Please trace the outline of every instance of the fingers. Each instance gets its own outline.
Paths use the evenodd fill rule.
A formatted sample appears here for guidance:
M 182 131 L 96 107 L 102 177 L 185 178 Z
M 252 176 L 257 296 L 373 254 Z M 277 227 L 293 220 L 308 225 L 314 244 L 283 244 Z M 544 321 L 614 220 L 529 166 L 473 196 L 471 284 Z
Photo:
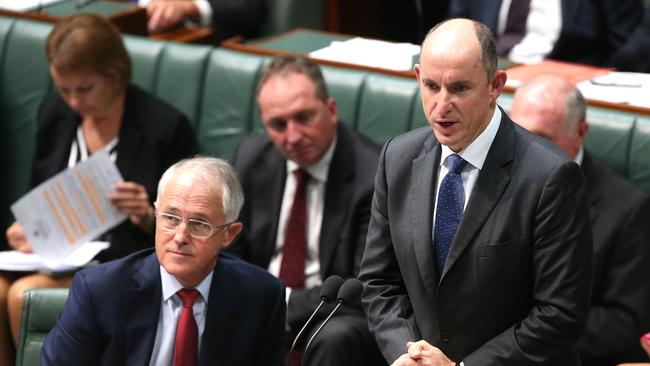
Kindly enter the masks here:
M 134 225 L 139 226 L 148 231 L 153 222 L 153 209 L 150 204 L 148 194 L 144 186 L 133 182 L 122 182 L 117 184 L 113 187 L 114 191 L 109 194 L 109 199 L 119 212 L 129 215 L 129 219 Z
M 21 225 L 15 220 L 9 227 L 6 232 L 7 241 L 11 248 L 15 250 L 27 253 L 31 253 L 32 249 L 25 235 Z
M 194 8 L 191 6 L 195 6 L 192 2 L 180 1 L 152 1 L 147 7 L 148 25 L 149 31 L 156 32 L 168 30 L 178 25 L 183 19 L 192 17 Z M 198 8 L 196 10 L 198 13 Z
M 641 344 L 644 349 L 650 358 L 650 333 L 645 333 L 641 338 Z

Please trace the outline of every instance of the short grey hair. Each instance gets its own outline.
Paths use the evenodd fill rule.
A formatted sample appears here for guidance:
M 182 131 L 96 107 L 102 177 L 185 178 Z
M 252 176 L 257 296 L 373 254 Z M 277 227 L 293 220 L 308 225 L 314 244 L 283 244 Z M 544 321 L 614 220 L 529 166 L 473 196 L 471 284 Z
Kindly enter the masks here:
M 238 217 L 244 202 L 244 195 L 240 181 L 233 167 L 225 160 L 213 157 L 201 156 L 197 156 L 190 158 L 181 160 L 170 167 L 166 170 L 159 181 L 156 201 L 157 203 L 168 183 L 173 177 L 181 173 L 190 171 L 206 184 L 216 189 L 220 188 L 222 195 L 222 209 L 227 222 L 234 222 Z
M 579 123 L 586 120 L 586 114 L 587 104 L 584 97 L 578 88 L 574 87 L 572 91 L 567 95 L 566 100 L 566 108 L 565 121 L 567 132 L 572 133 L 576 131 L 578 127 Z

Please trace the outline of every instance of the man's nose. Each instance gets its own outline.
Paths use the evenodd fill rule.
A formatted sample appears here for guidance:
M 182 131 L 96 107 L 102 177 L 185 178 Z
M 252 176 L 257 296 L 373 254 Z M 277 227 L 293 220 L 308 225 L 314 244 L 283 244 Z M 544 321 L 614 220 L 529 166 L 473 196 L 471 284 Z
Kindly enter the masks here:
M 287 125 L 287 139 L 289 143 L 294 144 L 298 142 L 302 137 L 303 136 L 301 128 L 296 122 L 290 121 L 289 121 Z
M 179 244 L 187 243 L 189 240 L 191 236 L 189 232 L 187 224 L 183 221 L 178 225 L 175 229 L 174 237 L 173 238 L 176 243 Z

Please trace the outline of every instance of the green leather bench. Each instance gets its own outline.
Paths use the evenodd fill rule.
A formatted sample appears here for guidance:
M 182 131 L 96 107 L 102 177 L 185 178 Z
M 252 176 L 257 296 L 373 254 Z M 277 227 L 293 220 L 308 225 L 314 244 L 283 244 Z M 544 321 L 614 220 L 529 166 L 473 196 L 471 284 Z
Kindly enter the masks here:
M 19 345 L 17 350 L 16 359 L 16 366 L 36 366 L 40 365 L 40 353 L 44 340 L 48 333 L 56 324 L 59 315 L 62 311 L 66 302 L 68 294 L 68 289 L 33 289 L 25 292 L 23 307 L 23 316 L 21 321 Z
M 134 65 L 134 82 L 175 106 L 188 115 L 197 133 L 201 152 L 229 159 L 235 146 L 244 136 L 262 129 L 254 99 L 255 86 L 262 69 L 268 58 L 222 48 L 155 41 L 146 38 L 127 36 L 125 41 Z M 44 52 L 44 42 L 52 26 L 42 23 L 0 17 L 0 167 L 4 179 L 0 180 L 0 222 L 4 229 L 12 219 L 8 206 L 26 192 L 32 153 L 36 111 L 41 99 L 52 87 Z M 331 94 L 337 99 L 340 118 L 381 145 L 390 137 L 426 124 L 421 107 L 419 90 L 414 79 L 362 71 L 332 67 L 322 67 Z M 588 113 L 591 128 L 586 144 L 589 149 L 609 163 L 615 169 L 650 192 L 650 116 L 639 116 L 632 113 L 590 107 Z M 500 103 L 508 110 L 512 97 L 506 94 L 500 98 Z

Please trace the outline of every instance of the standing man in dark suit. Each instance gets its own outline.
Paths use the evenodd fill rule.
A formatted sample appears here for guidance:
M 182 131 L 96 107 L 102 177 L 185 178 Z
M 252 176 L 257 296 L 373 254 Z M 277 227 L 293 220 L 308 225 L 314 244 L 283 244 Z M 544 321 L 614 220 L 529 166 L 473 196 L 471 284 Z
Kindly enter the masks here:
M 386 143 L 380 156 L 367 241 L 359 276 L 364 285 L 363 302 L 371 328 L 386 359 L 397 365 L 433 364 L 438 365 L 580 365 L 575 343 L 585 326 L 589 303 L 591 276 L 591 234 L 582 175 L 579 167 L 554 145 L 514 124 L 496 104 L 507 77 L 504 71 L 496 69 L 495 39 L 487 27 L 471 20 L 453 19 L 434 27 L 423 42 L 419 63 L 415 67 L 425 114 L 431 126 L 415 130 L 396 137 Z
M 199 157 L 178 162 L 166 171 L 160 181 L 156 203 L 156 249 L 137 252 L 127 257 L 79 272 L 74 277 L 68 300 L 56 326 L 46 338 L 41 359 L 42 365 L 172 365 L 176 366 L 213 365 L 283 365 L 285 306 L 283 284 L 263 270 L 225 254 L 220 254 L 220 250 L 230 244 L 242 229 L 242 224 L 236 221 L 244 199 L 239 181 L 232 167 L 221 159 Z
M 515 94 L 511 116 L 513 120 L 526 129 L 554 142 L 582 167 L 585 176 L 586 190 L 591 216 L 594 252 L 594 273 L 591 306 L 586 330 L 578 343 L 583 365 L 598 366 L 609 366 L 624 362 L 643 361 L 648 359 L 638 344 L 639 337 L 650 328 L 650 287 L 646 286 L 643 279 L 650 278 L 650 198 L 647 193 L 612 171 L 603 163 L 583 149 L 583 143 L 589 127 L 586 121 L 586 103 L 580 92 L 572 84 L 557 76 L 541 76 L 520 87 Z
M 626 40 L 641 20 L 643 12 L 643 4 L 641 0 L 451 0 L 449 14 L 453 17 L 465 17 L 479 21 L 487 25 L 497 37 L 497 55 L 507 57 L 517 63 L 531 63 L 538 62 L 545 58 L 595 65 L 606 65 L 609 58 Z
M 158 32 L 172 29 L 187 21 L 204 26 L 209 26 L 213 28 L 215 45 L 226 39 L 238 35 L 249 37 L 257 36 L 261 28 L 266 12 L 266 1 L 262 0 L 139 0 L 138 3 L 142 6 L 146 6 L 148 21 L 148 29 L 152 32 Z
M 247 201 L 240 217 L 246 228 L 231 248 L 234 254 L 269 271 L 280 278 L 287 286 L 288 326 L 295 336 L 319 303 L 320 283 L 333 274 L 348 279 L 357 275 L 366 237 L 375 172 L 379 150 L 377 146 L 338 120 L 335 100 L 328 95 L 326 85 L 318 65 L 302 57 L 289 56 L 273 60 L 264 72 L 258 85 L 257 96 L 261 119 L 267 134 L 250 136 L 242 141 L 236 151 L 233 163 L 242 180 Z M 347 307 L 329 322 L 310 347 L 312 351 L 305 354 L 307 365 L 344 365 L 375 364 L 372 357 L 379 354 L 359 303 L 357 307 Z M 313 332 L 320 322 L 314 322 L 309 332 Z M 303 215 L 293 215 L 301 210 Z

